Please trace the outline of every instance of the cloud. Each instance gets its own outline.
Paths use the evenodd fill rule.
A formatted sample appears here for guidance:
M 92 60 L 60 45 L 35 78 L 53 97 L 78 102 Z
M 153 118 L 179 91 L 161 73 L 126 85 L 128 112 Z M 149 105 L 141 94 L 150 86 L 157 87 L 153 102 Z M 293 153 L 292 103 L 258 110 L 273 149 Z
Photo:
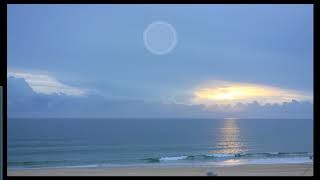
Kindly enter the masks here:
M 281 88 L 266 85 L 243 83 L 239 83 L 223 81 L 217 81 L 196 89 L 193 91 L 194 96 L 192 100 L 193 104 L 204 104 L 208 105 L 217 104 L 231 104 L 233 105 L 239 103 L 249 103 L 255 101 L 261 104 L 274 103 L 279 103 L 290 102 L 291 100 L 308 101 L 312 101 L 312 95 L 305 92 Z
M 219 117 L 247 118 L 299 118 L 303 119 L 306 118 L 313 119 L 313 104 L 309 102 L 305 101 L 301 101 L 291 100 L 292 101 L 281 103 L 277 103 L 271 104 L 269 103 L 265 104 L 261 104 L 256 101 L 248 103 L 238 103 L 234 105 L 226 104 L 216 105 L 212 105 L 206 106 L 206 110 Z
M 312 118 L 313 114 L 313 105 L 309 102 L 301 102 L 294 100 L 286 103 L 276 104 L 268 104 L 262 105 L 257 102 L 245 103 L 238 103 L 234 105 L 210 105 L 206 106 L 202 105 L 191 105 L 171 103 L 150 102 L 134 100 L 115 99 L 111 99 L 97 95 L 75 96 L 52 94 L 47 94 L 37 93 L 32 90 L 27 82 L 22 78 L 16 78 L 12 77 L 8 79 L 8 117 L 71 117 L 92 118 L 96 117 L 103 118 L 224 118 L 228 117 L 243 118 Z
M 9 71 L 7 75 L 7 77 L 23 78 L 28 84 L 32 89 L 34 91 L 38 93 L 49 94 L 55 94 L 53 93 L 59 94 L 63 94 L 75 96 L 80 96 L 85 95 L 85 91 L 81 89 L 74 87 L 69 86 L 62 83 L 53 77 L 46 74 L 35 73 L 16 71 Z

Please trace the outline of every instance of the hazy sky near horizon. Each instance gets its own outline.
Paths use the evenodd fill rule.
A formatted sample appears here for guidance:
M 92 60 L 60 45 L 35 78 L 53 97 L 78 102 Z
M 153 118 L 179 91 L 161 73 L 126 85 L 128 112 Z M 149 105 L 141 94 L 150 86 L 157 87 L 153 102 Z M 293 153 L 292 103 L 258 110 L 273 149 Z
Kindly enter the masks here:
M 312 99 L 313 93 L 313 5 L 307 5 L 8 5 L 8 69 L 9 75 L 25 78 L 33 89 L 43 92 L 51 92 L 57 89 L 64 89 L 67 93 L 80 95 L 84 92 L 97 93 L 107 96 L 124 98 L 188 103 L 214 101 L 234 99 L 258 100 L 270 102 L 275 99 L 287 100 L 291 99 L 306 100 Z M 145 47 L 143 39 L 143 33 L 148 25 L 157 21 L 164 21 L 169 23 L 175 28 L 178 40 L 176 46 L 170 53 L 163 55 L 156 55 L 149 52 Z M 253 97 L 247 97 L 247 92 L 258 95 Z M 260 98 L 261 94 L 268 96 Z

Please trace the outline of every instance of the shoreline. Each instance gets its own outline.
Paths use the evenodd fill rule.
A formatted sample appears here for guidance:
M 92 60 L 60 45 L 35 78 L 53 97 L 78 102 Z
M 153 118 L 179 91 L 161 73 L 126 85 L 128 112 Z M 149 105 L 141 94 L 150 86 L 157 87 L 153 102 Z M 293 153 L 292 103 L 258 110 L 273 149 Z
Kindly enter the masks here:
M 299 163 L 295 164 L 247 164 L 227 166 L 197 167 L 152 167 L 106 167 L 84 168 L 54 168 L 32 169 L 8 169 L 7 172 L 8 176 L 206 176 L 210 175 L 225 176 L 313 176 L 313 164 L 305 163 Z

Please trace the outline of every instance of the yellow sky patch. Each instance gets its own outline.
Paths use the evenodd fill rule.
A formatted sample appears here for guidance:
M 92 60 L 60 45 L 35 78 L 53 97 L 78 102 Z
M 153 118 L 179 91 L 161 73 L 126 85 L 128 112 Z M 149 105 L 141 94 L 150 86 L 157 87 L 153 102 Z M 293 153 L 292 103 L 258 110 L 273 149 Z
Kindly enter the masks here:
M 218 83 L 218 85 L 199 88 L 193 92 L 194 96 L 193 103 L 198 104 L 232 104 L 240 102 L 245 103 L 256 101 L 262 104 L 269 103 L 280 103 L 287 102 L 293 100 L 310 100 L 312 96 L 309 96 L 304 93 L 297 91 L 285 89 L 269 86 L 253 84 L 239 83 L 223 82 L 225 83 Z

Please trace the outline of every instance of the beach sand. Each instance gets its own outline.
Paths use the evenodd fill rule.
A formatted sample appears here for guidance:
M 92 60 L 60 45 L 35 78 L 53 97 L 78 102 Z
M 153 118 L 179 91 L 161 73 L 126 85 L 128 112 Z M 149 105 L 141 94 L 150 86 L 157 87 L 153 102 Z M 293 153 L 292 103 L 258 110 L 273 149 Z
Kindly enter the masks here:
M 60 169 L 56 168 L 48 169 L 39 169 L 17 170 L 8 170 L 8 176 L 206 176 L 208 172 L 212 172 L 218 176 L 313 176 L 313 164 L 269 164 L 263 165 L 242 165 L 219 167 L 161 167 L 117 168 L 68 168 Z

